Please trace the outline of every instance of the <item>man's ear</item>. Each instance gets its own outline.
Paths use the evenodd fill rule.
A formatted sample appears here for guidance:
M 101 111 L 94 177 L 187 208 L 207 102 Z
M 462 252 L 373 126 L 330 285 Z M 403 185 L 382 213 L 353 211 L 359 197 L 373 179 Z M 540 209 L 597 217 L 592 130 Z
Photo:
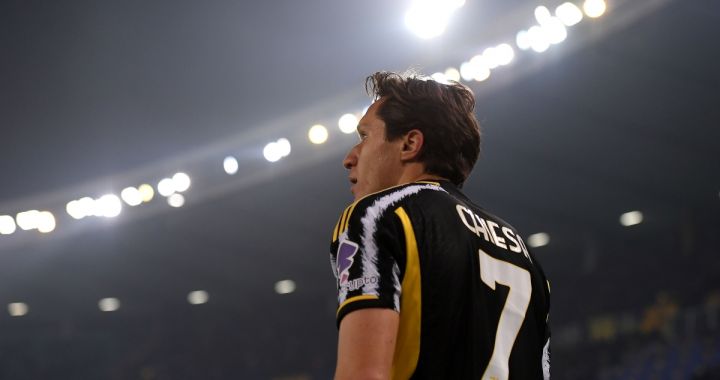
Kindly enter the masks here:
M 414 129 L 405 134 L 403 137 L 403 144 L 401 154 L 401 159 L 404 161 L 411 161 L 417 159 L 423 146 L 424 142 L 424 138 L 423 134 L 420 130 Z

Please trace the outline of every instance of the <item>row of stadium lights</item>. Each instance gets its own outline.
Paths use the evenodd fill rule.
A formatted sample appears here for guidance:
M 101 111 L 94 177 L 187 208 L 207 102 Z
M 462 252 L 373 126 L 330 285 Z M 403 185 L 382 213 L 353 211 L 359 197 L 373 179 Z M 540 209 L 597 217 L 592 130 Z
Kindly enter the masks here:
M 605 0 L 585 0 L 581 9 L 573 3 L 567 2 L 558 6 L 553 15 L 547 7 L 538 6 L 533 13 L 538 24 L 516 34 L 516 46 L 522 50 L 533 50 L 539 53 L 546 51 L 552 45 L 562 42 L 567 36 L 567 28 L 581 22 L 584 16 L 592 18 L 600 17 L 606 10 Z M 130 187 L 123 189 L 119 196 L 115 194 L 106 194 L 96 199 L 85 197 L 69 202 L 66 207 L 67 213 L 76 220 L 91 216 L 110 218 L 116 217 L 122 212 L 123 202 L 129 206 L 134 207 L 151 201 L 155 195 L 155 190 L 150 184 L 143 184 L 137 187 Z M 450 81 L 481 82 L 488 79 L 492 70 L 510 64 L 515 56 L 515 51 L 510 44 L 504 43 L 486 49 L 480 54 L 474 56 L 457 68 L 451 67 L 444 72 L 437 72 L 431 76 L 434 80 L 446 83 Z M 406 15 L 406 24 L 417 32 L 422 37 L 428 38 L 436 35 L 419 33 L 424 26 L 433 29 L 433 23 L 444 20 L 442 14 L 448 14 L 464 5 L 464 0 L 423 0 L 413 5 Z M 0 235 L 8 235 L 14 233 L 19 226 L 22 230 L 37 230 L 42 233 L 52 232 L 56 226 L 55 216 L 49 211 L 32 210 L 19 213 L 14 217 L 7 215 L 0 215 Z M 173 207 L 182 207 L 186 201 L 182 194 L 190 187 L 191 181 L 187 174 L 180 172 L 169 178 L 162 179 L 156 186 L 157 193 L 167 198 L 168 204 Z M 284 137 L 266 144 L 262 154 L 267 161 L 276 162 L 288 156 L 291 152 L 291 142 Z M 341 116 L 338 121 L 338 129 L 345 134 L 355 133 L 359 118 L 366 112 L 367 108 L 360 113 L 348 113 Z M 309 128 L 307 136 L 310 142 L 317 145 L 327 142 L 330 134 L 327 128 L 319 123 Z M 223 168 L 228 175 L 235 175 L 239 168 L 238 159 L 232 156 L 226 156 L 223 161 Z M 549 244 L 549 235 L 542 233 L 529 236 L 529 245 L 542 246 Z M 442 34 L 443 27 L 434 29 Z M 423 13 L 432 17 L 422 18 Z M 445 7 L 442 11 L 437 7 Z
M 129 206 L 134 207 L 151 201 L 155 196 L 155 190 L 150 184 L 143 184 L 137 187 L 127 187 L 121 191 L 120 196 L 110 193 L 96 199 L 85 197 L 70 201 L 66 206 L 66 212 L 73 218 L 77 220 L 89 217 L 113 218 L 119 216 L 123 209 L 123 202 Z M 9 215 L 0 215 L 0 235 L 9 235 L 15 233 L 18 227 L 23 230 L 36 230 L 41 233 L 48 233 L 54 231 L 56 227 L 56 219 L 53 213 L 49 211 L 29 210 L 17 214 L 15 218 Z M 184 205 L 185 199 L 182 193 L 188 190 L 191 184 L 190 178 L 186 173 L 178 172 L 174 176 L 160 180 L 157 186 L 157 193 L 166 198 L 169 205 L 176 208 Z
M 98 309 L 103 312 L 111 312 L 116 311 L 122 306 L 119 298 L 109 297 L 98 300 Z M 202 290 L 191 291 L 187 296 L 187 302 L 193 305 L 201 305 L 209 302 L 209 292 Z M 21 317 L 27 315 L 29 311 L 29 305 L 24 302 L 14 302 L 8 304 L 7 309 L 10 316 L 15 317 Z M 276 293 L 281 295 L 293 293 L 296 288 L 294 281 L 290 280 L 281 280 L 276 283 L 274 287 Z
M 569 1 L 556 7 L 554 16 L 546 6 L 536 7 L 534 14 L 538 24 L 516 34 L 516 45 L 521 50 L 533 50 L 539 53 L 546 51 L 550 46 L 565 41 L 568 27 L 578 24 L 583 18 L 583 12 L 588 17 L 595 18 L 603 15 L 607 7 L 604 0 L 586 0 L 583 5 L 583 10 Z M 481 82 L 489 78 L 493 69 L 508 65 L 514 60 L 515 51 L 509 43 L 502 43 L 498 45 L 487 48 L 480 54 L 474 56 L 457 68 L 451 67 L 443 72 L 437 72 L 431 75 L 434 80 L 445 83 L 452 81 Z M 465 2 L 461 0 L 447 1 L 440 2 L 425 0 L 409 10 L 405 22 L 420 35 L 425 37 L 420 26 L 440 20 L 438 7 L 442 6 L 454 9 L 461 7 Z M 289 155 L 291 148 L 288 139 L 282 138 L 276 141 L 268 143 L 263 150 L 264 158 L 270 162 L 275 162 Z M 347 113 L 341 116 L 338 122 L 339 130 L 346 134 L 354 133 L 360 116 L 365 112 L 358 114 Z M 324 125 L 316 124 L 309 128 L 308 138 L 312 144 L 323 144 L 329 139 L 329 131 Z M 236 174 L 238 166 L 237 160 L 229 155 L 222 164 L 228 174 Z M 433 15 L 426 20 L 426 24 L 422 24 L 422 18 L 414 20 L 418 12 L 424 14 L 416 7 L 427 7 L 427 13 Z

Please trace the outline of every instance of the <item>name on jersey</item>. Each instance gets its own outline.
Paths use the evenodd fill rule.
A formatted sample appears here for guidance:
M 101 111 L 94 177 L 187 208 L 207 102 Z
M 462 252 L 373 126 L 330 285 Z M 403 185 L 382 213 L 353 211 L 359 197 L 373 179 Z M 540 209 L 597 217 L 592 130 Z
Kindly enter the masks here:
M 495 222 L 491 220 L 482 218 L 467 207 L 457 204 L 456 209 L 460 218 L 463 223 L 471 232 L 489 242 L 500 248 L 517 253 L 522 253 L 529 258 L 529 255 L 526 247 L 520 236 L 516 236 L 514 232 L 509 228 L 505 226 L 500 226 Z M 502 234 L 502 236 L 498 234 L 499 230 Z

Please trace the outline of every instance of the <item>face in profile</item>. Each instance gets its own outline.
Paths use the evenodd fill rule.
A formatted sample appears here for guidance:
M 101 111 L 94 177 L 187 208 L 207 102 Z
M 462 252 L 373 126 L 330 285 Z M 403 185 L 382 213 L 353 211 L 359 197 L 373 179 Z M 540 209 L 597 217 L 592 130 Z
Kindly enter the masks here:
M 360 140 L 348 153 L 342 163 L 349 171 L 349 179 L 351 183 L 351 190 L 356 200 L 368 195 L 399 184 L 402 172 L 402 163 L 401 159 L 402 143 L 401 139 L 391 142 L 386 139 L 386 124 L 377 114 L 378 110 L 382 105 L 382 98 L 371 105 L 366 113 L 359 122 L 357 129 Z

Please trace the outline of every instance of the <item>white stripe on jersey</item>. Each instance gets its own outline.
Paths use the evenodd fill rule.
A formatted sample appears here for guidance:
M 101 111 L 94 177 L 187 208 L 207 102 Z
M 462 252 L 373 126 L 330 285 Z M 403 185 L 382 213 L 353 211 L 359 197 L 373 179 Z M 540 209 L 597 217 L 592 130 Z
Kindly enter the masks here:
M 362 257 L 363 269 L 363 278 L 379 278 L 379 274 L 377 264 L 377 245 L 375 239 L 375 234 L 377 230 L 377 222 L 386 210 L 393 205 L 407 196 L 415 194 L 425 189 L 446 192 L 441 186 L 427 184 L 425 185 L 413 185 L 405 187 L 376 199 L 371 206 L 366 209 L 365 214 L 361 219 L 363 230 L 361 237 L 361 245 L 364 250 Z M 366 294 L 379 295 L 378 291 L 379 281 L 375 282 L 369 282 L 364 285 L 362 294 Z M 396 289 L 400 288 L 399 280 L 394 275 L 396 283 L 394 284 Z
M 546 380 L 550 380 L 550 340 L 549 337 L 543 349 L 542 363 L 543 379 Z
M 400 298 L 402 290 L 401 285 L 399 278 L 400 273 L 400 269 L 396 261 L 393 265 L 393 284 L 395 289 L 394 294 L 393 300 L 394 304 L 393 308 L 400 313 Z

